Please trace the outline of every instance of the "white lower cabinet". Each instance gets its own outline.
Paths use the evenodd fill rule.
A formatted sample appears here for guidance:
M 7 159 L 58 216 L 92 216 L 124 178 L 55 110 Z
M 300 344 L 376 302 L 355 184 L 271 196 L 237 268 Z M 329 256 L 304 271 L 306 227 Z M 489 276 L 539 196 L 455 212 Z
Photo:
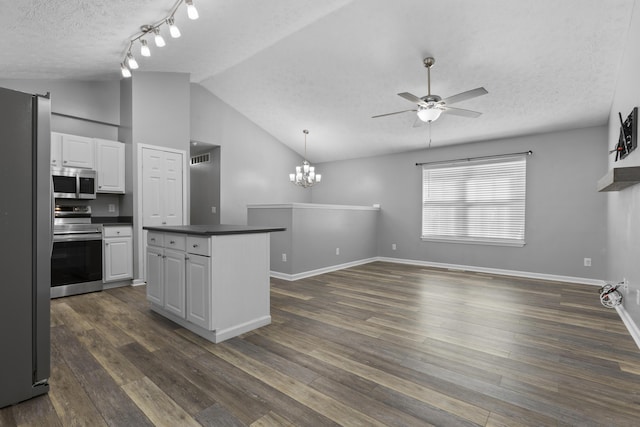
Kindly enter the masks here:
M 186 261 L 184 252 L 165 248 L 163 259 L 164 263 L 163 267 L 164 271 L 164 308 L 176 315 L 181 317 L 185 317 L 185 265 Z
M 188 254 L 186 268 L 186 278 L 187 308 L 186 319 L 191 322 L 205 329 L 212 329 L 212 322 L 209 302 L 211 289 L 210 285 L 211 281 L 211 258 L 202 255 Z
M 149 231 L 147 235 L 146 263 L 147 281 L 147 300 L 152 303 L 152 310 L 213 342 L 219 342 L 271 323 L 269 298 L 269 234 L 265 233 L 212 236 L 199 236 L 165 232 Z
M 103 281 L 105 283 L 123 280 L 127 280 L 133 278 L 133 257 L 132 226 L 120 225 L 122 226 L 105 226 L 103 234 L 103 252 L 104 256 L 103 263 Z

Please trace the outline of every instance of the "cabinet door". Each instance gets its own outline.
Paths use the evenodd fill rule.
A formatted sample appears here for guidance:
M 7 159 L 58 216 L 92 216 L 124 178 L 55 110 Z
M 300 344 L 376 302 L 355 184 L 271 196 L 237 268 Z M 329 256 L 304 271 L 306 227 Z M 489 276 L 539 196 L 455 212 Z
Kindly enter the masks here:
M 104 275 L 103 281 L 106 282 L 118 280 L 124 280 L 132 278 L 132 241 L 131 237 L 124 237 L 122 238 L 110 238 L 104 240 Z
M 62 134 L 62 167 L 73 167 L 94 169 L 95 167 L 94 141 L 90 138 L 72 135 Z
M 210 272 L 211 266 L 211 258 L 199 255 L 192 254 L 188 254 L 186 265 L 186 281 L 187 309 L 186 318 L 191 322 L 208 330 L 212 330 L 211 313 L 210 314 L 211 276 Z
M 185 252 L 168 249 L 164 249 L 164 273 L 165 309 L 185 319 Z
M 51 167 L 62 167 L 62 135 L 53 131 L 51 134 Z
M 125 193 L 125 148 L 123 143 L 116 141 L 94 139 L 95 144 L 96 156 L 97 188 L 97 193 Z
M 146 256 L 146 263 L 147 269 L 146 273 L 147 291 L 147 300 L 160 306 L 164 306 L 164 272 L 163 251 L 161 248 L 151 247 L 147 247 Z

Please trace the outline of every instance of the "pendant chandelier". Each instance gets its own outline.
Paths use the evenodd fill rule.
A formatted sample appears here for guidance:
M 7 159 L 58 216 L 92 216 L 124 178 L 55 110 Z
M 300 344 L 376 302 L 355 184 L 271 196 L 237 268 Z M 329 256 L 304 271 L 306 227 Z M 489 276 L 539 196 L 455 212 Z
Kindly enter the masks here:
M 290 181 L 295 184 L 304 188 L 308 188 L 321 181 L 321 174 L 315 173 L 315 167 L 310 165 L 306 158 L 306 138 L 309 133 L 309 131 L 305 129 L 303 132 L 305 136 L 305 147 L 303 163 L 301 166 L 296 166 L 296 172 L 289 174 Z

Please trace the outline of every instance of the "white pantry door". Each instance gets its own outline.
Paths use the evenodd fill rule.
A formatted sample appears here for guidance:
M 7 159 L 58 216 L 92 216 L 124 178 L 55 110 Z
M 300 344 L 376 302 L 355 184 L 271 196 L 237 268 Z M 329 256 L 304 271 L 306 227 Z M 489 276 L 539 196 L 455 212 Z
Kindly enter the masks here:
M 170 225 L 183 225 L 183 159 L 182 154 L 144 147 L 142 151 L 142 176 L 143 180 L 142 199 L 142 214 L 144 226 Z

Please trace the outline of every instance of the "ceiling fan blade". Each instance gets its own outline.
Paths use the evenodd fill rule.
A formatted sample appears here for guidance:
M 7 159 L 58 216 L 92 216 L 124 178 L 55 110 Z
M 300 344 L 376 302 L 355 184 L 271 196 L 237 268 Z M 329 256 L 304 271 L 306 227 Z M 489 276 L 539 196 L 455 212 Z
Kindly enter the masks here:
M 441 102 L 447 105 L 463 101 L 487 94 L 488 92 L 484 87 L 480 87 L 475 89 L 463 92 L 449 97 L 442 100 Z
M 445 110 L 442 112 L 444 113 L 456 115 L 466 117 L 472 118 L 476 118 L 482 115 L 482 113 L 470 110 L 463 109 L 445 106 Z
M 426 106 L 429 105 L 420 98 L 410 93 L 406 92 L 403 93 L 398 93 L 398 95 L 409 101 L 414 103 L 418 105 L 422 105 Z
M 408 109 L 410 110 L 406 110 L 395 112 L 378 115 L 373 116 L 370 118 L 376 118 L 388 116 L 392 115 L 399 114 L 412 111 L 412 112 L 416 112 L 418 110 L 414 109 Z

